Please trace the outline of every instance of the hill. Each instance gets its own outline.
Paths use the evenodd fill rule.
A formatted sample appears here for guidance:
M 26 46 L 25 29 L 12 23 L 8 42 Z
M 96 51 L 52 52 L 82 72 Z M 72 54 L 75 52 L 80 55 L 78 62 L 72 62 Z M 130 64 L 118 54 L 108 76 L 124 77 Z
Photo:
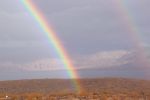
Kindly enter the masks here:
M 93 95 L 99 95 L 97 94 L 104 95 L 123 95 L 132 96 L 130 95 L 139 96 L 150 96 L 150 80 L 142 80 L 134 79 L 116 78 L 96 78 L 94 79 L 79 79 L 80 84 L 82 87 L 82 91 L 80 94 L 88 95 L 92 94 Z M 74 90 L 74 86 L 71 79 L 35 79 L 31 80 L 24 80 L 6 81 L 0 81 L 0 94 L 2 95 L 6 94 L 13 95 L 37 94 L 46 95 L 63 95 L 72 94 L 79 95 Z

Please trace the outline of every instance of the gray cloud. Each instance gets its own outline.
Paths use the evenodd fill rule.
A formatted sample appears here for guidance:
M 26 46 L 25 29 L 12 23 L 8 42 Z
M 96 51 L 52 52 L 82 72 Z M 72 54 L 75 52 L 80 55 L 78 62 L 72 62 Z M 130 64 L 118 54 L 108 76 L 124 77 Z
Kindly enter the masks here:
M 38 26 L 35 22 L 30 19 L 31 18 L 29 14 L 27 13 L 15 13 L 11 14 L 6 12 L 0 12 L 0 17 L 1 21 L 0 28 L 0 41 L 15 41 L 13 40 L 20 42 L 18 41 L 22 41 L 41 40 L 42 35 L 40 31 L 39 33 Z M 32 27 L 30 26 L 33 25 Z
M 139 44 L 142 48 L 150 46 L 150 28 L 149 30 L 150 23 L 149 16 L 150 18 L 149 8 L 150 0 L 131 0 L 121 1 L 124 5 L 119 5 L 125 8 L 119 8 L 118 4 L 117 0 L 108 0 L 110 1 L 102 0 L 39 0 L 33 0 L 34 3 L 46 17 L 47 21 L 51 25 L 63 44 L 68 53 L 73 59 L 74 65 L 77 66 L 77 69 L 86 69 L 97 68 L 101 69 L 106 68 L 114 68 L 118 69 L 123 68 L 132 69 L 126 66 L 134 66 L 131 68 L 136 70 L 138 64 L 136 60 L 136 55 L 130 50 L 137 49 L 133 47 L 135 47 L 128 28 L 124 25 L 124 21 L 122 20 L 124 16 L 130 16 L 132 23 L 127 21 L 126 25 L 132 24 L 130 28 L 135 28 L 136 30 L 135 34 L 137 34 L 140 38 Z M 4 73 L 10 68 L 15 71 L 22 70 L 29 70 L 24 66 L 29 66 L 32 70 L 36 71 L 55 70 L 64 69 L 60 63 L 59 58 L 55 49 L 51 43 L 51 39 L 48 39 L 44 32 L 39 26 L 34 18 L 29 13 L 25 7 L 20 1 L 16 0 L 1 0 L 0 3 L 0 65 L 1 65 L 0 69 L 5 69 Z M 125 9 L 128 13 L 128 14 L 124 12 Z M 142 51 L 147 55 L 146 51 Z

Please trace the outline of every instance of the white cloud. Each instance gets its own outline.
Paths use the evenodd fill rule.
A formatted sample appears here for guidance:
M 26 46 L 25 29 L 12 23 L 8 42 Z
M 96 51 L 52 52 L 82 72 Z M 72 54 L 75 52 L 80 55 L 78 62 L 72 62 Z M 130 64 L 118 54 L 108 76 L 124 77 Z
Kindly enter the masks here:
M 76 69 L 80 69 L 95 68 L 104 68 L 117 67 L 122 65 L 127 64 L 133 61 L 132 59 L 125 59 L 126 57 L 128 58 L 134 53 L 130 51 L 120 50 L 118 51 L 109 51 L 99 52 L 94 54 L 83 56 L 84 55 L 80 56 L 79 56 L 75 58 L 74 57 L 73 63 Z M 27 64 L 21 65 L 19 67 L 20 69 L 30 71 L 42 71 L 59 70 L 65 70 L 66 68 L 62 63 L 60 59 L 56 59 L 50 58 L 52 59 L 43 59 L 32 62 Z
M 76 61 L 75 59 L 75 63 L 78 67 L 79 66 L 83 68 L 104 68 L 115 67 L 129 63 L 131 60 L 125 59 L 127 60 L 123 60 L 123 59 L 125 56 L 129 56 L 133 53 L 132 52 L 123 50 L 118 50 L 120 51 L 109 51 L 99 52 L 91 55 L 79 57 Z
M 53 58 L 49 59 L 44 59 L 35 61 L 31 63 L 25 64 L 24 66 L 20 66 L 21 69 L 31 71 L 46 71 L 53 70 L 57 70 L 66 69 L 64 68 L 63 67 L 63 63 L 62 65 L 61 60 L 57 59 L 51 59 Z

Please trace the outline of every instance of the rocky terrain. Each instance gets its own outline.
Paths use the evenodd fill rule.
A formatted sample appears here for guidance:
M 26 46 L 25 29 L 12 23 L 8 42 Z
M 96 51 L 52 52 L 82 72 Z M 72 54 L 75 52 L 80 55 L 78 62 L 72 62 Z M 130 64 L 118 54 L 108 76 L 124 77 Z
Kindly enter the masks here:
M 83 79 L 77 80 L 82 88 L 79 94 L 77 91 L 76 93 L 74 85 L 71 80 L 67 79 L 46 79 L 26 80 L 6 81 L 0 81 L 0 100 L 150 100 L 150 80 L 140 80 L 134 79 L 116 78 L 99 78 L 95 79 Z

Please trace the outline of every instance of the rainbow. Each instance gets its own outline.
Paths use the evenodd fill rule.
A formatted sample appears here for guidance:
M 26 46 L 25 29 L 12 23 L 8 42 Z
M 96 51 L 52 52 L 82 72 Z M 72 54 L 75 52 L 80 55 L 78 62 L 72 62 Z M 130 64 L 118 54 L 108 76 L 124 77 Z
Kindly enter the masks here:
M 136 58 L 137 60 L 140 64 L 140 66 L 147 67 L 149 66 L 148 60 L 147 60 L 144 48 L 145 47 L 141 46 L 141 43 L 143 43 L 143 41 L 141 37 L 141 34 L 139 29 L 135 23 L 134 19 L 132 18 L 134 18 L 132 14 L 128 9 L 125 4 L 125 1 L 120 0 L 116 0 L 115 6 L 117 7 L 117 9 L 117 10 L 120 15 L 120 17 L 123 23 L 124 23 L 124 28 L 125 26 L 128 31 L 127 33 L 130 38 L 132 41 L 134 45 L 134 47 L 136 50 L 138 54 L 138 58 Z M 117 6 L 116 5 L 117 3 Z
M 44 32 L 48 39 L 53 45 L 56 50 L 57 53 L 62 61 L 65 68 L 66 68 L 69 75 L 73 82 L 75 90 L 77 91 L 75 92 L 80 92 L 81 89 L 79 79 L 78 81 L 79 76 L 78 76 L 76 71 L 71 61 L 71 60 L 68 55 L 65 49 L 62 45 L 56 34 L 47 22 L 46 18 L 44 16 L 32 1 L 33 0 L 22 0 L 22 2 L 27 9 L 37 22 L 40 26 L 41 28 Z

